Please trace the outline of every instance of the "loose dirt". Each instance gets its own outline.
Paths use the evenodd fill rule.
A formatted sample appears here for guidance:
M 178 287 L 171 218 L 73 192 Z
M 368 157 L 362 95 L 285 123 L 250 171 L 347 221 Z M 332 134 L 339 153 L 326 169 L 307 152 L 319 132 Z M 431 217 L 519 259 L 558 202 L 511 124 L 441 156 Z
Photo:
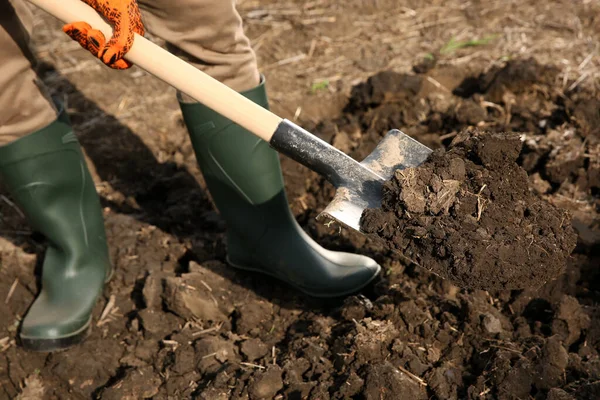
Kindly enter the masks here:
M 469 2 L 469 8 L 429 6 L 412 15 L 410 7 L 422 7 L 422 2 L 372 2 L 401 8 L 403 22 L 386 7 L 373 19 L 364 18 L 363 1 L 340 5 L 339 21 L 315 45 L 313 57 L 339 58 L 336 26 L 350 29 L 348 36 L 365 24 L 369 34 L 392 35 L 392 42 L 368 38 L 370 54 L 357 51 L 359 38 L 345 38 L 346 58 L 330 64 L 333 70 L 356 58 L 365 72 L 370 59 L 379 63 L 374 70 L 418 57 L 433 32 L 462 32 L 464 28 L 498 26 L 516 50 L 496 55 L 477 48 L 461 53 L 458 66 L 437 58 L 413 72 L 381 72 L 357 83 L 339 116 L 301 124 L 359 160 L 367 155 L 388 129 L 397 128 L 435 149 L 446 149 L 466 129 L 495 133 L 516 132 L 524 139 L 516 163 L 527 172 L 529 190 L 570 215 L 578 240 L 562 274 L 537 289 L 488 291 L 463 289 L 403 259 L 373 239 L 314 221 L 330 199 L 334 189 L 322 178 L 287 159 L 282 160 L 292 210 L 306 231 L 327 248 L 361 253 L 375 258 L 385 268 L 380 280 L 360 293 L 342 300 L 322 302 L 306 297 L 268 277 L 233 270 L 225 264 L 225 225 L 210 202 L 183 127 L 173 91 L 138 71 L 114 72 L 89 62 L 83 51 L 55 47 L 63 42 L 59 23 L 46 33 L 57 32 L 56 41 L 44 51 L 60 69 L 46 68 L 42 76 L 56 95 L 66 96 L 75 127 L 86 151 L 102 201 L 115 275 L 95 309 L 91 336 L 80 347 L 50 355 L 24 352 L 14 341 L 20 321 L 38 291 L 39 266 L 45 244 L 5 198 L 0 198 L 0 317 L 0 399 L 26 398 L 67 399 L 310 399 L 394 400 L 400 398 L 431 399 L 596 399 L 600 397 L 600 217 L 600 147 L 596 93 L 590 87 L 598 57 L 583 62 L 594 49 L 583 46 L 598 40 L 596 3 L 555 2 L 543 7 L 536 2 Z M 256 13 L 251 22 L 260 35 L 256 47 L 276 42 L 268 62 L 284 60 L 298 40 L 297 29 L 280 32 L 291 15 L 273 7 L 274 23 Z M 272 91 L 297 78 L 299 64 L 291 63 L 268 70 L 278 80 Z M 569 73 L 544 64 L 544 60 L 558 60 L 574 42 L 584 55 L 571 60 Z M 304 102 L 319 110 L 321 95 L 306 95 Z M 518 57 L 521 46 L 537 54 L 536 60 Z M 298 19 L 297 28 L 316 29 L 317 23 Z M 312 78 L 334 76 L 317 68 Z M 469 188 L 475 195 L 487 181 Z M 320 18 L 321 9 L 302 18 Z M 389 51 L 398 58 L 374 57 Z M 491 209 L 482 207 L 481 222 Z M 492 200 L 485 187 L 482 200 Z M 443 22 L 458 16 L 461 23 Z M 281 107 L 274 92 L 273 106 Z M 77 60 L 69 65 L 66 53 Z M 391 49 L 373 47 L 382 42 Z M 475 55 L 486 54 L 484 64 Z M 448 38 L 436 38 L 442 46 Z M 255 2 L 242 2 L 256 9 Z
M 577 238 L 568 213 L 555 207 L 529 191 L 527 173 L 516 163 L 522 146 L 519 134 L 493 133 L 466 130 L 457 135 L 446 150 L 438 149 L 419 167 L 396 171 L 395 176 L 384 185 L 382 208 L 366 210 L 361 221 L 362 230 L 384 239 L 387 244 L 423 267 L 461 287 L 488 290 L 505 290 L 537 288 L 562 273 L 567 259 L 575 247 Z

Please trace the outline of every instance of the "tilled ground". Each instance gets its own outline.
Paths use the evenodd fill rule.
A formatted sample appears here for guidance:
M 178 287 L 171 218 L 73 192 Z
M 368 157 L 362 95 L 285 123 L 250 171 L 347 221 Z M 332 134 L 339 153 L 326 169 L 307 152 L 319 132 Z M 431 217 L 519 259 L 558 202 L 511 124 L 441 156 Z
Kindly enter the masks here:
M 107 227 L 116 273 L 97 309 L 92 335 L 83 345 L 66 352 L 49 355 L 27 353 L 11 343 L 18 320 L 32 300 L 37 286 L 32 274 L 37 257 L 5 242 L 3 257 L 1 293 L 8 293 L 16 278 L 19 282 L 9 301 L 0 303 L 3 319 L 0 327 L 8 338 L 1 358 L 2 396 L 12 398 L 25 386 L 25 393 L 43 392 L 47 398 L 124 398 L 281 399 L 518 398 L 552 399 L 595 398 L 600 394 L 598 279 L 598 132 L 594 130 L 594 100 L 582 92 L 563 97 L 553 93 L 544 67 L 531 60 L 513 60 L 497 71 L 457 78 L 447 91 L 430 83 L 458 72 L 433 68 L 424 74 L 381 73 L 356 89 L 343 117 L 311 128 L 350 154 L 361 159 L 389 128 L 397 126 L 433 147 L 445 146 L 459 130 L 473 124 L 490 131 L 522 131 L 525 146 L 518 160 L 529 174 L 530 188 L 572 215 L 580 238 L 563 275 L 536 291 L 465 291 L 408 263 L 370 239 L 317 224 L 313 218 L 332 193 L 330 185 L 313 173 L 304 172 L 307 182 L 306 211 L 297 215 L 308 231 L 328 247 L 371 254 L 386 267 L 382 279 L 362 294 L 325 303 L 309 299 L 268 278 L 235 271 L 224 264 L 223 224 L 192 176 L 167 165 L 157 174 L 143 173 L 144 161 L 133 160 L 131 175 L 142 170 L 140 182 L 124 196 L 116 191 L 103 191 Z M 44 246 L 27 238 L 24 249 L 35 253 Z M 112 166 L 95 163 L 97 171 L 105 176 Z M 193 163 L 192 153 L 180 153 L 185 163 Z M 117 129 L 117 121 L 107 121 L 104 130 Z
M 562 77 L 554 67 L 539 65 L 535 60 L 517 59 L 484 70 L 437 66 L 429 57 L 411 73 L 382 72 L 356 87 L 341 117 L 304 126 L 359 160 L 368 154 L 388 129 L 398 128 L 433 148 L 445 147 L 465 128 L 520 133 L 524 144 L 517 163 L 527 171 L 530 189 L 572 217 L 579 241 L 567 262 L 564 274 L 537 290 L 487 292 L 462 290 L 416 266 L 369 238 L 317 223 L 314 218 L 330 199 L 334 189 L 320 177 L 284 159 L 288 189 L 296 216 L 308 232 L 327 248 L 370 254 L 386 269 L 380 280 L 360 294 L 343 300 L 322 302 L 304 296 L 269 278 L 230 269 L 225 263 L 224 223 L 213 209 L 176 110 L 161 108 L 160 117 L 174 119 L 173 130 L 155 128 L 156 137 L 141 139 L 121 122 L 129 116 L 110 117 L 83 92 L 103 91 L 101 83 L 82 85 L 87 70 L 77 86 L 48 66 L 44 77 L 57 94 L 66 95 L 73 121 L 92 164 L 102 199 L 115 273 L 95 311 L 93 332 L 84 344 L 68 351 L 49 355 L 24 352 L 14 342 L 19 321 L 38 291 L 34 273 L 45 245 L 4 197 L 0 203 L 2 222 L 0 290 L 0 398 L 90 399 L 136 399 L 140 398 L 259 399 L 595 399 L 600 397 L 600 278 L 598 274 L 600 239 L 600 105 L 594 94 L 575 84 L 573 90 L 562 90 Z M 142 124 L 164 127 L 154 119 L 152 102 L 148 102 Z M 139 85 L 140 95 L 159 92 L 164 86 Z M 136 115 L 136 107 L 124 104 L 122 108 Z M 116 92 L 129 86 L 114 86 Z M 140 76 L 127 78 L 145 82 Z

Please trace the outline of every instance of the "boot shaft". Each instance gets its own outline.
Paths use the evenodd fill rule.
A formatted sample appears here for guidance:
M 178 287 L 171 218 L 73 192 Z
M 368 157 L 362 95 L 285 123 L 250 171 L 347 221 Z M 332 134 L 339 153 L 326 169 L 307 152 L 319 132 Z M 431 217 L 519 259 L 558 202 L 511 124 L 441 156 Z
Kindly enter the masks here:
M 46 127 L 25 137 L 19 139 L 0 148 L 0 173 L 10 193 L 25 215 L 29 224 L 37 231 L 43 234 L 50 244 L 47 257 L 53 255 L 69 261 L 60 263 L 46 263 L 43 272 L 43 277 L 47 274 L 74 274 L 76 269 L 86 264 L 86 259 L 93 257 L 101 259 L 104 264 L 108 265 L 106 237 L 101 207 L 94 183 L 85 161 L 82 150 L 64 111 L 58 119 Z

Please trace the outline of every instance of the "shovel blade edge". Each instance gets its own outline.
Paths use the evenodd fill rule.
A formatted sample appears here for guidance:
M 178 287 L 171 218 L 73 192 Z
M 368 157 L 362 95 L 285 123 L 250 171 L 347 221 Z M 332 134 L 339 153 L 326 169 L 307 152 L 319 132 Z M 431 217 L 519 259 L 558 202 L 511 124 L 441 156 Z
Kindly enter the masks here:
M 337 186 L 335 196 L 325 209 L 317 216 L 317 220 L 334 220 L 342 225 L 360 232 L 360 220 L 365 209 L 381 207 L 383 182 L 391 179 L 395 171 L 418 166 L 428 158 L 432 151 L 431 149 L 398 130 L 390 130 L 375 148 L 360 164 L 374 173 L 385 181 L 353 182 L 349 186 L 347 181 Z

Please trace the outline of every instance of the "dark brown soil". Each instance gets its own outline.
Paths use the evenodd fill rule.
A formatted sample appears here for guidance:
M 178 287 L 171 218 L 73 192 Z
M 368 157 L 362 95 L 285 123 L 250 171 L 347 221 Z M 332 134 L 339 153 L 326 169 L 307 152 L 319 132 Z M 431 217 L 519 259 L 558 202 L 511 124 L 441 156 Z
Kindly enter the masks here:
M 94 311 L 93 330 L 85 343 L 68 351 L 49 355 L 24 352 L 15 341 L 18 324 L 39 289 L 36 280 L 44 244 L 6 200 L 0 201 L 2 224 L 0 290 L 0 399 L 25 398 L 64 399 L 292 399 L 339 399 L 372 400 L 408 398 L 421 399 L 597 399 L 600 395 L 600 306 L 599 147 L 593 94 L 582 91 L 557 92 L 554 71 L 531 60 L 515 60 L 487 71 L 472 71 L 440 66 L 421 74 L 381 73 L 357 87 L 342 117 L 307 127 L 359 159 L 369 153 L 387 129 L 398 128 L 434 148 L 445 148 L 458 133 L 473 126 L 491 132 L 519 132 L 525 139 L 517 162 L 527 171 L 531 190 L 571 215 L 579 238 L 563 274 L 536 290 L 504 290 L 496 293 L 461 289 L 421 268 L 403 262 L 396 254 L 370 238 L 315 222 L 315 217 L 330 200 L 333 188 L 320 177 L 284 158 L 283 164 L 293 209 L 302 226 L 325 247 L 371 255 L 384 266 L 385 274 L 373 286 L 344 300 L 323 302 L 304 297 L 289 287 L 263 276 L 233 270 L 225 264 L 224 224 L 210 203 L 179 117 L 167 118 L 177 108 L 175 101 L 155 116 L 143 108 L 144 125 L 131 128 L 105 111 L 119 97 L 137 89 L 136 96 L 149 96 L 168 89 L 155 81 L 128 77 L 100 69 L 82 70 L 68 80 L 50 69 L 44 77 L 56 92 L 68 96 L 73 121 L 88 154 L 102 199 L 115 274 Z M 103 92 L 89 83 L 105 81 L 123 79 L 123 85 L 115 83 L 105 103 L 95 104 L 82 90 Z M 477 195 L 485 181 L 469 189 Z M 491 208 L 483 208 L 481 220 L 485 219 Z M 480 194 L 490 200 L 491 191 Z
M 481 132 L 477 130 L 465 130 L 455 137 L 446 150 L 438 149 L 419 167 L 396 171 L 395 176 L 384 185 L 382 208 L 366 210 L 360 223 L 365 232 L 381 237 L 387 244 L 423 267 L 461 287 L 486 290 L 535 289 L 564 272 L 567 259 L 575 247 L 577 238 L 568 213 L 552 205 L 529 191 L 527 173 L 516 163 L 522 146 L 519 134 Z

